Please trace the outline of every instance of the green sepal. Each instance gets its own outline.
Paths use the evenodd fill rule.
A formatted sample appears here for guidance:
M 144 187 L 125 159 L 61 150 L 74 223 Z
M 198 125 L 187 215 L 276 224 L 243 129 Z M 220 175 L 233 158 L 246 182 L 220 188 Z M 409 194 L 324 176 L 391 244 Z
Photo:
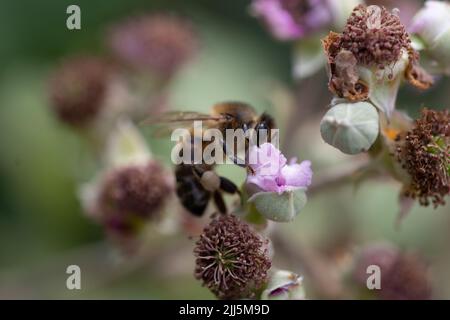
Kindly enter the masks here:
M 270 220 L 278 222 L 290 222 L 298 215 L 306 204 L 307 200 L 304 188 L 284 192 L 280 194 L 276 192 L 260 192 L 253 195 L 248 201 L 254 204 L 255 208 L 261 215 Z

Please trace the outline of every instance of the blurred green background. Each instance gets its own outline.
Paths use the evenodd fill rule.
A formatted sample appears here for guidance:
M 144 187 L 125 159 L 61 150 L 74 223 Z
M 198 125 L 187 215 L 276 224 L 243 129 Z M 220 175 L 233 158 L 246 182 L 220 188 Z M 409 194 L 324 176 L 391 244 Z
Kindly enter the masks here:
M 187 250 L 172 252 L 185 270 L 162 271 L 165 259 L 156 258 L 144 268 L 110 270 L 110 253 L 100 228 L 89 221 L 82 212 L 76 195 L 78 183 L 89 180 L 96 168 L 87 155 L 86 147 L 72 131 L 59 123 L 48 108 L 47 77 L 62 57 L 76 53 L 104 53 L 104 31 L 108 25 L 132 14 L 158 10 L 174 11 L 191 19 L 201 36 L 201 52 L 198 58 L 182 72 L 172 85 L 172 102 L 178 108 L 205 110 L 215 102 L 229 99 L 249 102 L 260 110 L 267 110 L 277 116 L 281 113 L 269 100 L 264 90 L 269 82 L 297 89 L 291 79 L 291 46 L 274 41 L 248 11 L 249 1 L 172 0 L 86 1 L 22 1 L 2 0 L 0 7 L 0 298 L 212 298 L 211 294 L 192 277 L 192 242 L 187 243 Z M 397 197 L 399 185 L 384 180 L 365 183 L 356 193 L 351 185 L 329 190 L 310 198 L 307 206 L 294 223 L 281 226 L 296 241 L 301 241 L 303 245 L 320 248 L 330 246 L 341 236 L 351 233 L 356 245 L 381 240 L 390 241 L 403 248 L 421 252 L 432 264 L 437 297 L 450 298 L 450 280 L 447 257 L 450 247 L 450 218 L 448 205 L 437 210 L 415 206 L 398 232 L 393 225 L 398 210 Z M 326 106 L 316 105 L 318 117 L 312 116 L 294 139 L 301 159 L 312 159 L 315 173 L 352 160 L 324 144 L 320 138 L 318 122 Z M 448 107 L 449 81 L 443 80 L 425 95 L 407 88 L 402 89 L 398 106 L 415 115 L 422 105 Z M 65 268 L 70 264 L 79 264 L 82 269 L 82 291 L 70 291 L 65 288 Z M 66 7 L 71 4 L 79 4 L 82 14 L 82 30 L 71 31 L 66 28 Z M 149 140 L 149 144 L 157 156 L 168 163 L 170 146 L 166 142 Z M 234 169 L 223 169 L 238 182 L 243 180 L 243 172 Z M 313 89 L 327 97 L 326 80 Z

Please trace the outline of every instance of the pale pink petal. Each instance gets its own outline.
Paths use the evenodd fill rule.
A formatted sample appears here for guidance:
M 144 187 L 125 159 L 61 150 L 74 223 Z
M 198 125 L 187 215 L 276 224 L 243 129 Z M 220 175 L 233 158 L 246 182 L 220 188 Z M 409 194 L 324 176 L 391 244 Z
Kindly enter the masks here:
M 287 160 L 281 152 L 276 147 L 269 143 L 263 143 L 259 148 L 255 146 L 250 149 L 249 156 L 249 163 L 250 167 L 254 170 L 256 175 L 278 175 L 278 174 L 282 167 L 286 164 Z
M 308 187 L 311 183 L 312 178 L 311 161 L 304 161 L 299 164 L 292 164 L 284 166 L 281 170 L 281 174 L 285 181 L 285 185 L 289 186 L 298 187 Z
M 280 0 L 255 0 L 252 5 L 252 10 L 255 15 L 262 18 L 269 29 L 273 35 L 275 37 L 281 40 L 293 40 L 297 39 L 303 35 L 304 31 L 301 26 L 296 23 L 290 13 L 285 10 L 282 6 Z
M 269 143 L 265 143 L 259 147 L 254 147 L 250 149 L 249 156 L 249 164 L 254 172 L 249 174 L 247 178 L 247 183 L 253 184 L 257 186 L 263 191 L 281 193 L 307 187 L 311 184 L 312 175 L 311 162 L 307 161 L 297 164 L 295 158 L 290 160 L 289 165 L 283 154 L 276 147 Z
M 271 192 L 277 192 L 279 191 L 279 187 L 276 182 L 274 178 L 271 176 L 269 176 L 249 175 L 247 179 L 247 183 L 250 183 L 254 184 L 260 188 L 261 190 Z

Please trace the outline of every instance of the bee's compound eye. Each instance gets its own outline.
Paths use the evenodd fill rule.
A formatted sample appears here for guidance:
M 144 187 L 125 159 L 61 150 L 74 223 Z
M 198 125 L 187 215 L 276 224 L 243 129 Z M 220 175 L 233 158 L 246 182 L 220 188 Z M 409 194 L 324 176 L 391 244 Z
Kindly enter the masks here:
M 200 179 L 200 182 L 205 189 L 212 192 L 217 190 L 220 186 L 220 178 L 215 172 L 211 171 L 207 171 L 205 172 L 204 172 Z
M 264 121 L 261 122 L 257 124 L 259 125 L 256 126 L 256 130 L 267 130 L 268 128 L 268 126 L 266 122 Z

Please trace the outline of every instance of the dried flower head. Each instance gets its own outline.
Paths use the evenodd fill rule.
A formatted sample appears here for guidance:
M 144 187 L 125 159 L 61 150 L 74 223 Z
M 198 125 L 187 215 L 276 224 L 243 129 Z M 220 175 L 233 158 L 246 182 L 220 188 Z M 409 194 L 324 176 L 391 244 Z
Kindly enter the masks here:
M 387 272 L 382 274 L 380 297 L 386 300 L 426 300 L 431 298 L 431 285 L 429 280 L 427 266 L 417 255 L 411 254 L 400 254 L 395 259 Z
M 347 99 L 353 102 L 366 100 L 369 96 L 369 88 L 367 84 L 360 80 L 360 79 L 356 57 L 349 51 L 341 48 L 340 43 L 341 34 L 331 32 L 322 42 L 327 56 L 329 72 L 329 89 L 336 95 Z
M 382 69 L 398 60 L 401 55 L 403 49 L 409 50 L 410 46 L 410 39 L 399 17 L 396 13 L 389 12 L 385 7 L 359 5 L 353 11 L 348 20 L 340 39 L 340 46 L 345 49 L 353 53 L 359 64 L 370 66 L 375 65 L 380 69 Z
M 194 251 L 196 259 L 195 277 L 203 282 L 218 298 L 227 299 L 252 298 L 255 290 L 260 289 L 266 282 L 271 264 L 267 250 L 268 241 L 264 239 L 256 233 L 246 224 L 233 215 L 226 215 L 215 218 L 204 230 L 196 244 Z
M 166 201 L 172 189 L 170 181 L 159 163 L 152 161 L 145 165 L 132 165 L 119 168 L 112 171 L 104 180 L 99 197 L 99 209 L 103 221 L 109 229 L 124 232 L 132 231 L 147 219 L 155 218 Z
M 357 259 L 353 274 L 354 278 L 360 286 L 365 287 L 368 276 L 367 271 L 368 267 L 374 265 L 380 267 L 381 277 L 381 290 L 375 291 L 381 299 L 390 300 L 408 300 L 431 299 L 431 284 L 428 275 L 428 267 L 418 255 L 409 253 L 402 252 L 393 246 L 386 244 L 377 244 L 364 247 Z
M 156 73 L 160 76 L 167 77 L 171 75 L 194 56 L 198 47 L 198 42 L 197 37 L 190 23 L 185 20 L 175 16 L 164 14 L 153 14 L 134 17 L 112 28 L 109 40 L 109 44 L 116 56 L 125 63 L 138 69 L 143 68 Z
M 66 60 L 61 66 L 53 75 L 50 80 L 50 99 L 54 110 L 56 114 L 64 123 L 75 126 L 85 125 L 90 121 L 94 119 L 101 109 L 105 96 L 111 71 L 107 63 L 99 58 L 87 56 L 81 56 Z
M 370 100 L 379 110 L 384 112 L 389 119 L 395 107 L 395 102 L 399 86 L 404 78 L 414 86 L 420 89 L 426 89 L 432 85 L 433 79 L 418 65 L 419 55 L 412 47 L 410 38 L 396 11 L 389 12 L 386 8 L 374 5 L 368 6 L 358 4 L 354 9 L 347 22 L 342 33 L 330 32 L 328 36 L 322 40 L 323 45 L 328 62 L 329 74 L 329 89 L 338 97 L 347 99 L 353 102 L 358 101 Z
M 353 271 L 353 278 L 361 285 L 365 287 L 368 275 L 367 272 L 367 267 L 372 265 L 376 265 L 380 268 L 382 279 L 383 279 L 384 274 L 387 274 L 392 265 L 399 253 L 398 249 L 388 244 L 382 243 L 378 243 L 376 244 L 372 244 L 363 248 L 357 257 L 356 264 Z
M 396 155 L 398 160 L 410 175 L 411 179 L 411 184 L 406 190 L 406 195 L 413 198 L 417 198 L 422 205 L 429 205 L 431 200 L 436 208 L 436 206 L 445 204 L 444 197 L 450 193 L 450 114 L 448 110 L 438 111 L 424 109 L 419 119 L 415 121 L 414 127 L 409 131 L 398 136 L 397 140 Z

